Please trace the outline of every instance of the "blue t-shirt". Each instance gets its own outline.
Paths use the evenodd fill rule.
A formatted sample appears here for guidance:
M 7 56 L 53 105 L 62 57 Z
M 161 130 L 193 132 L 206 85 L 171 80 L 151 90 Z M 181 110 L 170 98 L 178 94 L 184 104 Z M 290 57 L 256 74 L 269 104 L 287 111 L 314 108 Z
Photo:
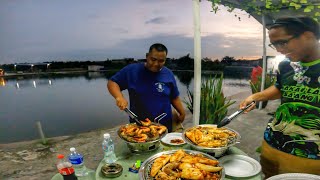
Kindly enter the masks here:
M 113 76 L 112 75 L 111 80 L 117 83 L 120 87 L 121 91 L 127 89 L 129 93 L 130 103 L 130 109 L 142 120 L 148 117 L 152 122 L 154 118 L 163 113 L 167 113 L 167 116 L 159 122 L 167 127 L 169 132 L 173 131 L 172 130 L 172 119 L 171 100 L 179 96 L 179 92 L 177 86 L 176 81 L 172 72 L 168 68 L 164 67 L 160 70 L 162 71 L 156 73 L 149 70 L 145 67 L 144 63 L 135 63 L 127 66 L 122 69 Z M 134 121 L 130 119 L 130 122 L 134 122 Z

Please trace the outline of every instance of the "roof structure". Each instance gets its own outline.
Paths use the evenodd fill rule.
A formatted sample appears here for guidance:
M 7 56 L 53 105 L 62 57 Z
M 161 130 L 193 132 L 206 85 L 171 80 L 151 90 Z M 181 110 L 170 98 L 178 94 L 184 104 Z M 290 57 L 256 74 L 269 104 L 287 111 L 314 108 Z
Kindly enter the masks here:
M 251 8 L 249 8 L 245 11 L 251 15 L 253 17 L 259 22 L 262 24 L 262 14 L 257 13 L 257 12 L 253 7 L 254 5 L 256 9 L 260 9 L 264 11 L 264 16 L 266 25 L 271 24 L 272 24 L 273 20 L 274 20 L 281 17 L 292 16 L 311 16 L 317 19 L 320 23 L 320 0 L 301 0 L 296 2 L 287 0 L 256 0 L 254 3 L 254 0 L 221 0 L 220 4 L 227 6 L 230 5 L 234 7 L 234 8 L 243 9 L 245 3 L 251 3 Z M 290 2 L 288 6 L 281 6 L 277 11 L 266 8 L 269 6 L 268 3 L 272 3 L 272 4 L 277 5 L 281 4 L 282 1 Z

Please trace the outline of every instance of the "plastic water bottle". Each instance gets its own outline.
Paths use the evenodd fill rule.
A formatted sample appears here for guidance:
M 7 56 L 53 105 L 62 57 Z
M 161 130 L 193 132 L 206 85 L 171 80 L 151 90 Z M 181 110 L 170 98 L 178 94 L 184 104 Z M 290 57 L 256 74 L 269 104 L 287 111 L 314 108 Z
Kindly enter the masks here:
M 58 160 L 57 165 L 56 164 L 58 171 L 59 169 L 59 172 L 63 177 L 64 180 L 77 180 L 77 177 L 75 175 L 74 169 L 71 163 L 67 161 L 64 159 L 64 155 L 62 154 L 58 154 L 58 157 L 57 155 Z
M 89 173 L 85 165 L 84 164 L 83 156 L 79 153 L 77 153 L 75 148 L 73 147 L 71 147 L 70 150 L 69 160 L 73 166 L 75 171 L 75 174 L 77 177 L 88 176 L 88 172 Z
M 114 163 L 117 159 L 114 152 L 114 144 L 111 138 L 109 133 L 105 133 L 104 136 L 104 138 L 102 144 L 102 148 L 104 152 L 104 161 L 108 164 Z

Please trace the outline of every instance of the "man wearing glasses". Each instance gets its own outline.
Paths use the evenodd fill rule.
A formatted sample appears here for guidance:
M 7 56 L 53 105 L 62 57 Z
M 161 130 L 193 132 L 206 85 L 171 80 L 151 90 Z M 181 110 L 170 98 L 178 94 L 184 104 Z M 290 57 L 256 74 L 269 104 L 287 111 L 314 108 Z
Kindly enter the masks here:
M 240 108 L 244 108 L 248 104 L 253 101 L 261 101 L 272 100 L 281 98 L 281 103 L 277 110 L 273 119 L 268 125 L 264 134 L 264 140 L 262 143 L 261 163 L 263 172 L 267 178 L 276 174 L 289 173 L 307 173 L 320 175 L 320 47 L 319 43 L 320 35 L 318 22 L 308 17 L 291 17 L 278 19 L 269 27 L 269 38 L 271 43 L 269 46 L 275 49 L 280 53 L 285 55 L 290 61 L 282 61 L 279 65 L 276 84 L 261 92 L 252 95 L 248 97 L 240 104 Z M 253 109 L 256 106 L 252 106 L 247 112 Z

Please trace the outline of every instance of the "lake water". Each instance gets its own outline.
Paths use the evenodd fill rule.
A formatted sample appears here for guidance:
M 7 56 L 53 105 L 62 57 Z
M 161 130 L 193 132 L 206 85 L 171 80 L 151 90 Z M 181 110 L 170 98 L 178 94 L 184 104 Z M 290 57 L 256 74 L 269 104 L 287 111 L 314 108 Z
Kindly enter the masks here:
M 4 143 L 35 139 L 39 138 L 35 122 L 40 121 L 46 137 L 50 137 L 74 134 L 107 127 L 110 128 L 118 125 L 127 123 L 128 119 L 127 115 L 116 107 L 114 99 L 108 92 L 106 88 L 107 79 L 114 73 L 107 74 L 93 73 L 81 73 L 77 74 L 73 74 L 54 76 L 44 76 L 24 77 L 5 79 L 0 79 L 0 143 Z M 223 86 L 225 95 L 228 96 L 250 89 L 247 78 L 233 78 L 225 77 Z M 193 91 L 193 72 L 175 72 L 181 98 L 186 98 L 187 86 Z M 128 96 L 127 91 L 124 91 L 125 96 Z M 202 75 L 204 79 L 209 76 Z

